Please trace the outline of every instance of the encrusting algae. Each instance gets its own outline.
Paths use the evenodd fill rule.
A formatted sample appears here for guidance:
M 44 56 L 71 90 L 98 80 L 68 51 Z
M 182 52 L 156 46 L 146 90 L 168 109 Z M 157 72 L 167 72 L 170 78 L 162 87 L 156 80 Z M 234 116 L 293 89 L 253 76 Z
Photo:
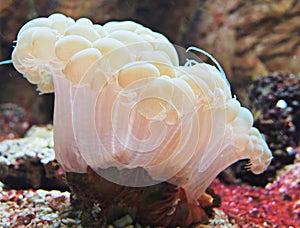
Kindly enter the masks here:
M 43 93 L 54 92 L 55 96 L 54 123 L 54 143 L 56 158 L 65 170 L 71 187 L 79 196 L 88 198 L 103 205 L 103 215 L 109 213 L 115 205 L 135 214 L 142 224 L 167 226 L 188 225 L 203 220 L 204 193 L 213 179 L 225 168 L 240 159 L 250 159 L 248 167 L 253 173 L 262 173 L 270 163 L 272 156 L 268 147 L 258 130 L 252 126 L 253 122 L 252 114 L 232 96 L 229 85 L 224 75 L 215 67 L 204 63 L 188 60 L 186 64 L 181 65 L 175 48 L 166 37 L 132 21 L 110 22 L 103 25 L 94 24 L 87 18 L 74 20 L 61 14 L 54 14 L 46 18 L 38 18 L 30 21 L 22 27 L 18 34 L 16 45 L 12 55 L 13 66 Z

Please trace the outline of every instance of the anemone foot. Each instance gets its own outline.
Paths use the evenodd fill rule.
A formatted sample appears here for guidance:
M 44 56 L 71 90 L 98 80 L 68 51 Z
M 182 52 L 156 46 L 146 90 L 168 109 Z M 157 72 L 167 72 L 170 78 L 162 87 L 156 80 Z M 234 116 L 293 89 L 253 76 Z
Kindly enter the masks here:
M 186 194 L 183 189 L 169 183 L 164 182 L 150 186 L 142 187 L 130 187 L 113 183 L 100 176 L 89 167 L 87 174 L 72 173 L 70 172 L 66 175 L 69 186 L 80 200 L 79 206 L 82 211 L 82 225 L 85 226 L 95 225 L 100 226 L 113 224 L 117 220 L 129 215 L 134 221 L 131 222 L 137 223 L 143 226 L 150 225 L 150 226 L 177 227 L 175 226 L 187 227 L 192 224 L 199 223 L 206 223 L 209 217 L 213 216 L 212 209 L 220 204 L 219 197 L 214 194 L 212 190 L 208 190 L 203 196 L 199 198 L 199 205 L 192 205 L 187 202 Z

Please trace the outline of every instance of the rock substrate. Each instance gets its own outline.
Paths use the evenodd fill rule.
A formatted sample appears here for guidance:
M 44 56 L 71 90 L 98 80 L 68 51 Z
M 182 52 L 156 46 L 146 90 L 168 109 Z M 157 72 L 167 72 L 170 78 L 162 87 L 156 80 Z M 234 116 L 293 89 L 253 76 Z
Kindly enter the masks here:
M 0 180 L 4 183 L 6 188 L 23 189 L 32 188 L 36 189 L 40 188 L 49 189 L 68 189 L 63 179 L 64 172 L 55 160 L 55 155 L 53 147 L 53 135 L 52 126 L 50 125 L 43 127 L 32 127 L 27 133 L 24 138 L 7 140 L 0 142 Z

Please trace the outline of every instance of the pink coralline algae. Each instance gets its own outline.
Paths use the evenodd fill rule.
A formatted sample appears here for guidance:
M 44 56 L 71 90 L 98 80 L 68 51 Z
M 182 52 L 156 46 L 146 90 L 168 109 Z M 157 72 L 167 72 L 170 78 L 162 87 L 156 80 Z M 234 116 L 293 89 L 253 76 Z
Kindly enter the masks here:
M 276 181 L 268 185 L 264 188 L 256 188 L 248 186 L 226 185 L 220 183 L 216 180 L 212 186 L 216 193 L 221 195 L 222 201 L 222 205 L 221 207 L 229 217 L 235 219 L 236 223 L 243 227 L 288 227 L 293 228 L 300 227 L 300 163 L 290 166 L 287 171 L 282 174 Z

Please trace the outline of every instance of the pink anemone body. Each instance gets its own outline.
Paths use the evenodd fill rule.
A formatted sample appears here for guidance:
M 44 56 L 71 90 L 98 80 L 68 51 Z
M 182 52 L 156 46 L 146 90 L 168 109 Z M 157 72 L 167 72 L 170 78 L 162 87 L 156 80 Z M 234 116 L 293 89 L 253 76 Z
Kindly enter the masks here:
M 262 173 L 269 164 L 272 158 L 271 152 L 258 130 L 252 126 L 253 120 L 251 113 L 238 102 L 232 95 L 226 80 L 215 67 L 204 63 L 189 62 L 181 67 L 176 50 L 166 37 L 134 22 L 110 22 L 102 26 L 92 23 L 89 19 L 81 18 L 76 21 L 61 14 L 54 14 L 47 18 L 34 19 L 23 26 L 18 35 L 17 43 L 12 55 L 13 64 L 30 82 L 36 84 L 41 92 L 55 92 L 54 138 L 56 158 L 67 172 L 85 173 L 88 165 L 111 181 L 132 186 L 142 186 L 154 184 L 158 181 L 167 181 L 184 188 L 190 202 L 196 202 L 219 172 L 240 159 L 250 159 L 249 168 L 255 173 Z M 104 173 L 100 171 L 114 167 L 120 171 L 144 168 L 154 181 L 145 181 L 139 178 L 138 170 L 132 178 L 125 183 L 112 173 Z

